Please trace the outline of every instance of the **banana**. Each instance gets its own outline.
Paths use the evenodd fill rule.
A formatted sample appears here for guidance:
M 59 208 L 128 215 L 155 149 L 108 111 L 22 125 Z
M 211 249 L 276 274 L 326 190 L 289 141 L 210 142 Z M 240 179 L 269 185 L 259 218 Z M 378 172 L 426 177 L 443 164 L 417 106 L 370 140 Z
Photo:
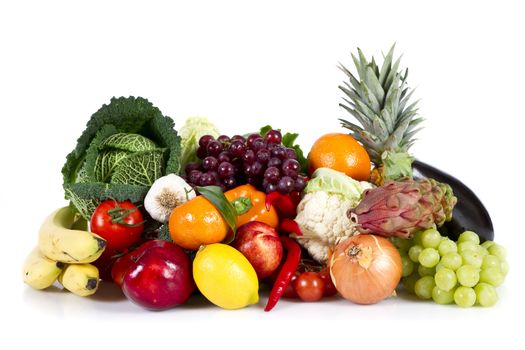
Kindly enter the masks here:
M 23 268 L 23 278 L 25 283 L 35 289 L 44 289 L 50 287 L 54 282 L 62 271 L 64 267 L 63 263 L 51 260 L 41 254 L 39 248 L 35 247 L 25 260 Z
M 77 264 L 93 262 L 102 254 L 106 245 L 106 241 L 96 234 L 84 230 L 70 229 L 76 225 L 80 215 L 68 207 L 63 207 L 50 214 L 41 226 L 39 236 L 39 247 L 42 254 L 48 258 L 57 261 L 70 264 Z
M 75 294 L 81 296 L 88 296 L 93 294 L 97 291 L 99 283 L 99 273 L 98 268 L 90 264 L 72 264 L 66 266 L 62 273 L 59 275 L 58 280 L 66 289 Z

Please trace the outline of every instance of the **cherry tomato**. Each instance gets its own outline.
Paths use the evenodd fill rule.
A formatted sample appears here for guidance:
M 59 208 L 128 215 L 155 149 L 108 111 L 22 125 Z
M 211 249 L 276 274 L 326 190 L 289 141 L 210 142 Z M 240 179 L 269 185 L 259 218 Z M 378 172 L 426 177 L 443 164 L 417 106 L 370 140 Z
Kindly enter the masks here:
M 324 290 L 323 297 L 330 297 L 337 294 L 338 293 L 336 288 L 331 278 L 330 273 L 328 269 L 322 270 L 324 271 L 319 272 L 319 274 L 324 283 Z
M 122 202 L 117 202 L 113 200 L 105 200 L 96 209 L 91 219 L 91 231 L 99 235 L 107 241 L 107 245 L 106 250 L 111 251 L 122 251 L 128 248 L 139 240 L 144 228 L 144 222 L 142 214 L 138 208 L 129 200 Z
M 292 299 L 298 298 L 298 296 L 296 292 L 294 287 L 294 283 L 297 278 L 300 274 L 301 273 L 296 272 L 292 277 L 282 296 L 282 297 Z
M 320 300 L 323 296 L 324 290 L 324 282 L 319 273 L 313 272 L 305 272 L 298 276 L 293 285 L 296 292 L 300 299 L 304 301 L 316 301 Z

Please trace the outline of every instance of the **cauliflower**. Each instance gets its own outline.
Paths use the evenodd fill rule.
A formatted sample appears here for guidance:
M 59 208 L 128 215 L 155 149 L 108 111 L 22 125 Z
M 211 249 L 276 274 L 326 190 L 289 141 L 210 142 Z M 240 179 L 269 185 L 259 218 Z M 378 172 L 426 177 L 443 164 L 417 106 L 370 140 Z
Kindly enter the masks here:
M 346 213 L 360 202 L 364 190 L 374 186 L 367 182 L 358 182 L 343 174 L 330 169 L 322 168 L 315 172 L 305 191 L 305 195 L 297 207 L 297 215 L 295 219 L 304 236 L 295 236 L 298 243 L 306 249 L 314 259 L 321 263 L 327 263 L 329 251 L 342 241 L 358 233 L 356 224 L 349 219 Z
M 314 259 L 322 263 L 327 262 L 329 251 L 329 247 L 333 247 L 343 240 L 357 233 L 356 225 L 348 217 L 346 213 L 350 209 L 354 207 L 354 203 L 346 199 L 341 195 L 328 193 L 323 191 L 316 191 L 318 192 L 307 193 L 299 204 L 297 209 L 298 213 L 295 219 L 304 236 L 297 237 L 297 242 L 306 249 Z

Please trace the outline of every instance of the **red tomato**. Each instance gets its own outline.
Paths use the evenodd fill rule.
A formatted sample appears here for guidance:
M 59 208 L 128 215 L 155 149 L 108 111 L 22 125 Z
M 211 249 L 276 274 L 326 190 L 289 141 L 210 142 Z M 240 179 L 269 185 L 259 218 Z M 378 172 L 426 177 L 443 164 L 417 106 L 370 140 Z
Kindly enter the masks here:
M 323 297 L 330 297 L 337 294 L 338 293 L 336 288 L 331 278 L 329 270 L 326 269 L 319 272 L 319 274 L 324 283 L 324 290 Z
M 305 272 L 300 275 L 297 278 L 294 282 L 294 288 L 297 294 L 301 300 L 306 301 L 316 301 L 320 300 L 323 296 L 324 290 L 324 282 L 319 273 L 313 272 Z
M 91 219 L 91 231 L 99 235 L 107 241 L 107 245 L 106 250 L 113 251 L 122 251 L 128 248 L 140 239 L 144 226 L 144 222 L 143 217 L 140 211 L 131 201 L 127 200 L 123 202 L 117 202 L 113 200 L 106 200 L 97 207 Z
M 298 298 L 298 296 L 295 290 L 294 285 L 295 281 L 299 275 L 299 274 L 297 271 L 292 277 L 282 296 L 283 298 L 287 298 L 292 299 Z

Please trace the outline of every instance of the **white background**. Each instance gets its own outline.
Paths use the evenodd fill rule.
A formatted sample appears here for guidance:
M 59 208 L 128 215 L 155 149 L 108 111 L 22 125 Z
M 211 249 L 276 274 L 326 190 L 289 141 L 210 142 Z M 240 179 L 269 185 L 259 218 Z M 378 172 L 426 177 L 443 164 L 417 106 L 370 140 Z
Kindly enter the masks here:
M 89 1 L 82 5 L 68 1 L 13 1 L 0 4 L 0 76 L 2 239 L 2 348 L 8 343 L 35 348 L 95 349 L 116 347 L 223 348 L 315 347 L 370 348 L 457 348 L 461 346 L 492 347 L 516 340 L 523 329 L 515 318 L 523 314 L 523 171 L 523 92 L 525 52 L 523 45 L 523 12 L 515 2 L 425 2 L 421 1 L 267 2 L 191 1 L 184 5 L 155 1 Z M 314 140 L 323 133 L 341 131 L 336 118 L 349 116 L 337 106 L 342 96 L 337 87 L 345 77 L 336 67 L 339 61 L 351 67 L 350 53 L 361 47 L 367 55 L 379 55 L 397 41 L 397 53 L 404 53 L 403 63 L 410 68 L 409 85 L 416 87 L 426 127 L 412 151 L 417 157 L 458 176 L 479 195 L 493 217 L 497 241 L 508 248 L 511 269 L 496 307 L 463 309 L 398 298 L 365 308 L 341 300 L 310 304 L 283 302 L 270 314 L 262 312 L 265 296 L 258 306 L 231 312 L 194 300 L 188 306 L 157 313 L 141 310 L 111 290 L 103 289 L 96 297 L 83 299 L 66 293 L 32 291 L 22 283 L 20 270 L 24 258 L 36 242 L 39 225 L 49 212 L 64 204 L 60 171 L 67 153 L 72 150 L 90 115 L 113 96 L 144 96 L 175 120 L 178 128 L 189 115 L 207 115 L 226 135 L 251 131 L 267 123 L 302 134 L 299 140 L 306 152 Z

